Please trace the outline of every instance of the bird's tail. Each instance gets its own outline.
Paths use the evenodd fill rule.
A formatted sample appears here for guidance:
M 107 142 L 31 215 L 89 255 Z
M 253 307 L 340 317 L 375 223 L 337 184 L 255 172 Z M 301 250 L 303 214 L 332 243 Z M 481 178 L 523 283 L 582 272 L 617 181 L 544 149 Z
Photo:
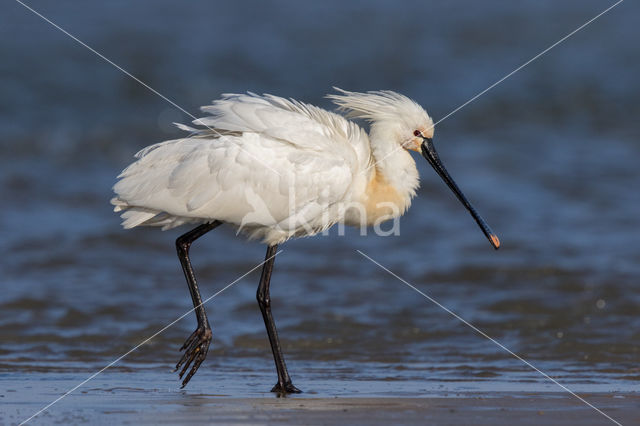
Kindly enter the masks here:
M 119 212 L 123 220 L 122 225 L 125 229 L 129 229 L 140 226 L 145 226 L 162 227 L 162 230 L 167 230 L 187 223 L 196 222 L 198 221 L 191 218 L 186 218 L 173 216 L 161 211 L 142 207 L 132 206 L 125 201 L 117 197 L 113 197 L 110 201 L 114 208 L 114 212 Z

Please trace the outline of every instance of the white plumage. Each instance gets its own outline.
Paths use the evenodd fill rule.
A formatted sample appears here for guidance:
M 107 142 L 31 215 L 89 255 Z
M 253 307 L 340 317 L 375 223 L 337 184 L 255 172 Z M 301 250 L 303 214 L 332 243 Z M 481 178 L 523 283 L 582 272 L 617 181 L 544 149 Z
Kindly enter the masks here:
M 350 117 L 364 118 L 371 122 L 370 134 L 341 115 L 307 104 L 270 95 L 242 94 L 226 94 L 201 110 L 211 115 L 194 121 L 198 129 L 182 125 L 178 126 L 191 133 L 188 137 L 167 141 L 147 147 L 136 154 L 137 160 L 122 172 L 115 186 L 114 210 L 121 213 L 124 227 L 159 226 L 166 229 L 185 224 L 196 224 L 218 220 L 236 226 L 253 238 L 260 238 L 269 244 L 281 243 L 294 236 L 313 235 L 340 221 L 355 225 L 393 217 L 403 213 L 408 207 L 418 185 L 418 172 L 407 149 L 418 150 L 423 137 L 433 137 L 433 124 L 426 112 L 417 104 L 404 96 L 388 91 L 357 93 L 340 90 L 340 94 L 328 96 Z M 416 129 L 422 133 L 418 138 L 414 134 Z
M 420 152 L 469 211 L 496 249 L 500 242 L 469 203 L 442 165 L 433 145 L 433 121 L 418 104 L 403 96 L 389 91 L 354 93 L 338 89 L 339 94 L 328 95 L 347 116 L 368 120 L 371 126 L 369 133 L 343 116 L 307 104 L 270 95 L 228 94 L 202 109 L 211 115 L 193 121 L 200 128 L 178 125 L 191 133 L 188 137 L 164 142 L 145 148 L 136 154 L 137 160 L 122 172 L 115 186 L 114 210 L 121 213 L 124 227 L 159 226 L 166 229 L 190 223 L 199 225 L 176 239 L 177 250 L 194 305 L 198 326 L 180 349 L 185 351 L 176 366 L 184 388 L 205 358 L 212 338 L 212 334 L 189 257 L 189 248 L 195 240 L 223 223 L 231 224 L 252 238 L 262 238 L 268 245 L 257 295 L 257 299 L 266 325 L 279 379 L 272 391 L 282 393 L 301 392 L 292 383 L 283 358 L 270 306 L 269 285 L 277 245 L 292 237 L 312 235 L 338 222 L 359 226 L 374 224 L 401 215 L 409 206 L 418 186 L 418 172 L 409 150 Z

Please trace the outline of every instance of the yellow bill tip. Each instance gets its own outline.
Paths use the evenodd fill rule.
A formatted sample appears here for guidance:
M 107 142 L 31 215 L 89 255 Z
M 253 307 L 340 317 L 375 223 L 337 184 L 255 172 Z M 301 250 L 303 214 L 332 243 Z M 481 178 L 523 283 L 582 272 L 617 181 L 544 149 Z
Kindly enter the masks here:
M 496 235 L 492 234 L 491 236 L 490 234 L 490 239 L 495 249 L 498 249 L 500 246 L 500 241 L 498 237 Z

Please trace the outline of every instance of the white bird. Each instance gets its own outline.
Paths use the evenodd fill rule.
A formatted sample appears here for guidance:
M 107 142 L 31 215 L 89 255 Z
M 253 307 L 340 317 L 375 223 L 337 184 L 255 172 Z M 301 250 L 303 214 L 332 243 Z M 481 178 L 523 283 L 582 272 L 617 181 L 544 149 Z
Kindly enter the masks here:
M 397 217 L 407 211 L 419 185 L 418 171 L 409 150 L 421 153 L 469 211 L 496 250 L 500 244 L 498 239 L 465 198 L 440 161 L 432 142 L 434 128 L 433 121 L 422 107 L 407 97 L 391 91 L 353 92 L 336 89 L 340 93 L 327 95 L 347 117 L 295 100 L 270 95 L 242 94 L 226 94 L 201 110 L 211 115 L 193 121 L 198 128 L 177 124 L 180 128 L 190 132 L 190 136 L 149 146 L 136 154 L 137 160 L 123 171 L 113 189 L 117 196 L 111 200 L 115 212 L 121 212 L 124 227 L 157 226 L 167 229 L 186 224 L 199 225 L 176 239 L 176 246 L 193 301 L 198 323 L 197 328 L 180 349 L 186 351 L 176 365 L 181 377 L 192 366 L 182 385 L 186 385 L 206 357 L 212 334 L 189 258 L 189 249 L 193 241 L 223 223 L 229 224 L 250 237 L 261 239 L 268 247 L 257 297 L 267 330 L 279 379 L 272 391 L 282 393 L 300 392 L 292 383 L 282 355 L 270 307 L 269 284 L 277 246 L 290 238 L 313 235 L 339 222 L 353 226 L 369 225 Z M 369 134 L 357 124 L 347 118 L 363 119 L 370 123 Z

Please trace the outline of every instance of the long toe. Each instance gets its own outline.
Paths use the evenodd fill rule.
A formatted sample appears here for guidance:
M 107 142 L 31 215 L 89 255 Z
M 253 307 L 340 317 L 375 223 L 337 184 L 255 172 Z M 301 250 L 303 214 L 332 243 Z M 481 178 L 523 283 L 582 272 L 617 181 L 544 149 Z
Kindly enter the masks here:
M 189 346 L 193 345 L 192 344 L 204 330 L 199 328 L 198 328 L 191 334 L 180 348 L 179 351 L 186 350 Z
M 283 384 L 279 382 L 272 388 L 271 392 L 287 395 L 286 394 L 298 393 L 302 393 L 303 392 L 296 387 L 290 382 L 286 383 Z
M 183 389 L 197 371 L 206 357 L 212 338 L 212 333 L 211 329 L 202 329 L 198 328 L 187 340 L 180 350 L 186 349 L 184 353 L 176 365 L 175 371 L 180 370 L 179 377 L 181 379 L 189 369 L 189 371 L 182 383 L 182 387 Z
M 181 388 L 184 388 L 193 376 L 195 374 L 206 357 L 206 352 L 204 353 L 200 352 L 198 355 L 195 359 L 193 366 L 185 378 L 182 383 Z M 182 378 L 182 374 L 181 372 L 180 378 Z

